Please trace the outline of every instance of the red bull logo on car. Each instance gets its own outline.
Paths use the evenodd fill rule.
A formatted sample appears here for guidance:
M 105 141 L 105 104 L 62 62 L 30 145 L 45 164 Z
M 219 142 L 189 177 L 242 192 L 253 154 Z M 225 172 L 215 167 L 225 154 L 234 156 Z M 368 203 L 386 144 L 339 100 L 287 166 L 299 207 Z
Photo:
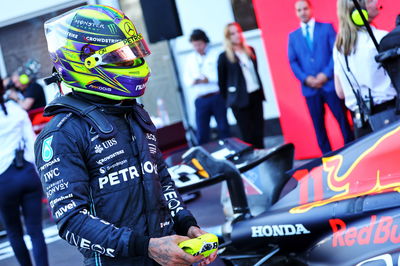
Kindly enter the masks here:
M 329 223 L 331 227 L 333 235 L 332 242 L 332 247 L 347 247 L 355 245 L 384 244 L 382 243 L 390 242 L 394 244 L 400 244 L 400 230 L 398 222 L 394 218 L 390 216 L 386 216 L 378 217 L 372 214 L 369 225 L 361 227 L 349 227 L 346 222 L 340 219 L 330 219 Z
M 299 189 L 300 193 L 299 202 L 300 206 L 291 209 L 290 213 L 301 213 L 306 212 L 313 208 L 325 205 L 333 202 L 361 196 L 369 194 L 382 193 L 393 191 L 400 191 L 400 126 L 379 138 L 369 146 L 364 143 L 356 143 L 349 149 L 345 149 L 338 154 L 330 157 L 322 158 L 322 164 L 310 170 L 304 169 L 298 170 L 292 176 L 299 181 Z M 357 158 L 350 158 L 356 148 L 360 150 L 365 149 Z M 313 190 L 313 194 L 308 192 Z M 326 186 L 329 188 L 327 191 Z

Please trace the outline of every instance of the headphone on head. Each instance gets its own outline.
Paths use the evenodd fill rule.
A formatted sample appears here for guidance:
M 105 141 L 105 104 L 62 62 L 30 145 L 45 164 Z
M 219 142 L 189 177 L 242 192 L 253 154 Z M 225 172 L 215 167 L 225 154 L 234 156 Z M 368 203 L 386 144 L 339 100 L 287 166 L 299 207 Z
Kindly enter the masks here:
M 369 16 L 368 12 L 365 8 L 361 7 L 361 13 L 359 11 L 355 6 L 350 13 L 350 16 L 353 23 L 357 26 L 365 26 L 365 24 L 362 18 L 363 15 L 364 17 L 367 22 L 369 18 Z M 360 2 L 359 0 L 358 2 Z M 360 14 L 362 13 L 362 15 Z
M 364 26 L 365 24 L 363 20 L 362 19 L 360 12 L 356 9 L 354 9 L 351 13 L 351 19 L 356 26 Z M 361 11 L 366 20 L 368 21 L 369 16 L 367 10 L 363 9 L 361 9 Z
M 18 80 L 22 85 L 26 85 L 29 84 L 32 79 L 32 72 L 28 69 L 22 66 L 17 69 Z
M 29 83 L 30 81 L 30 79 L 28 75 L 26 74 L 21 74 L 19 77 L 19 82 L 23 85 L 25 85 Z
M 19 81 L 22 85 L 26 85 L 30 83 L 31 81 L 36 79 L 36 76 L 39 70 L 41 65 L 37 61 L 33 59 L 29 59 L 24 65 L 20 66 L 17 70 L 18 76 L 19 74 Z

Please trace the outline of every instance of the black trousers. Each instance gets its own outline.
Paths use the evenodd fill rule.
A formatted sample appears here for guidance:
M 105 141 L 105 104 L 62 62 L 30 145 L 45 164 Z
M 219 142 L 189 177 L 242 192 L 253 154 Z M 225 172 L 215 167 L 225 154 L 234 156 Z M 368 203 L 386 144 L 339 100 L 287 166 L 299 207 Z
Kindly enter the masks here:
M 259 149 L 264 148 L 264 140 L 263 142 L 264 134 L 264 125 L 263 112 L 262 99 L 260 99 L 258 92 L 254 92 L 249 94 L 249 105 L 243 108 L 238 108 L 232 107 L 232 110 L 237 122 L 240 132 L 242 136 L 242 140 L 253 145 L 254 147 Z
M 41 209 L 42 191 L 40 180 L 33 164 L 24 161 L 24 168 L 18 169 L 12 164 L 5 172 L 0 175 L 0 213 L 4 222 L 9 240 L 18 261 L 22 266 L 31 266 L 32 264 L 29 253 L 23 238 L 24 234 L 21 221 L 21 209 L 27 232 L 31 239 L 32 243 L 35 265 L 40 266 L 48 266 L 48 259 L 47 250 L 42 229 L 42 213 Z

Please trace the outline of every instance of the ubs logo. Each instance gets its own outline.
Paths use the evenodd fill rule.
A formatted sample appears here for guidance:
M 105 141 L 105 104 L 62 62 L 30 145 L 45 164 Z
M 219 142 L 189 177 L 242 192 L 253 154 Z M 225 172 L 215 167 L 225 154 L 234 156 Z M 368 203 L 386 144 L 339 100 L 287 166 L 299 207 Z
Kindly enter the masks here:
M 107 140 L 101 143 L 101 145 L 95 145 L 94 150 L 95 148 L 95 153 L 99 153 L 99 154 L 103 152 L 104 149 L 107 149 L 117 144 L 117 142 L 115 138 L 114 138 Z
M 102 143 L 102 146 L 106 149 L 107 149 L 117 144 L 117 140 L 116 142 L 115 138 L 111 138 L 113 139 L 110 139 Z
M 95 151 L 95 153 L 102 153 L 103 149 L 104 150 L 101 146 L 102 145 L 95 145 L 95 149 L 94 147 Z

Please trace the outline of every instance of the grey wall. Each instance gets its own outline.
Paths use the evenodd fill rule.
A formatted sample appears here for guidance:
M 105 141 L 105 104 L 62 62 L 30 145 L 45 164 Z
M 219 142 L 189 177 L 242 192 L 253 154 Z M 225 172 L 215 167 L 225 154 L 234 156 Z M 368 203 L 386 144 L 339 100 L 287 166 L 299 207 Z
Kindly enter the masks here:
M 39 78 L 47 76 L 51 73 L 52 66 L 47 49 L 47 45 L 44 33 L 44 29 L 43 26 L 45 21 L 70 9 L 65 9 L 58 11 L 54 11 L 50 13 L 11 25 L 0 28 L 0 45 L 1 47 L 7 75 L 9 75 L 29 59 L 34 59 L 40 62 L 41 68 L 38 76 Z
M 170 118 L 171 123 L 183 120 L 182 119 L 181 104 L 177 88 L 177 83 L 167 43 L 166 41 L 163 41 L 153 44 L 148 43 L 152 54 L 145 59 L 151 68 L 151 75 L 145 95 L 141 97 L 141 101 L 152 116 L 157 116 L 157 99 L 159 98 L 163 99 Z M 148 40 L 146 27 L 143 16 L 139 0 L 121 0 L 120 5 L 123 12 L 133 21 L 139 32 L 143 34 L 146 40 Z M 163 23 L 161 19 L 159 23 Z

